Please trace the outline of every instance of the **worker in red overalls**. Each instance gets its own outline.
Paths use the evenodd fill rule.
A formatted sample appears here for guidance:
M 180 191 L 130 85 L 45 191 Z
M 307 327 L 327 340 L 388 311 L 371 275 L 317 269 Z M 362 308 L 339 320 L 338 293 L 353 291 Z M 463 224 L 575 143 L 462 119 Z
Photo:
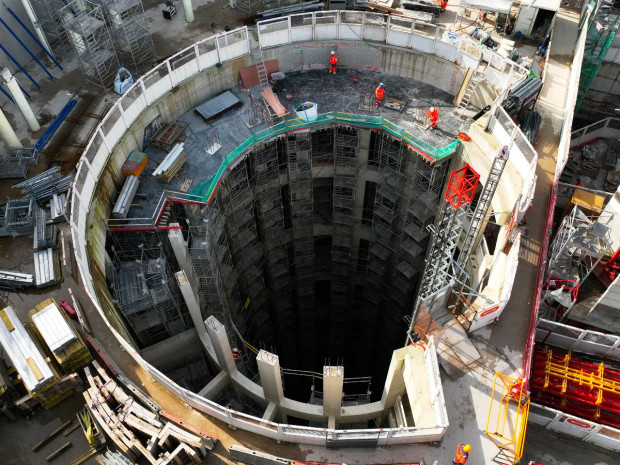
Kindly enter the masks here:
M 448 4 L 448 0 L 441 0 L 441 11 L 444 12 L 445 12 L 446 9 Z
M 469 452 L 471 451 L 471 446 L 468 444 L 459 443 L 456 449 L 456 455 L 452 462 L 455 464 L 466 464 L 468 460 L 469 456 Z
M 426 114 L 426 118 L 430 120 L 430 125 L 426 128 L 432 130 L 436 129 L 438 120 L 438 111 L 435 107 L 431 107 L 427 112 Z
M 330 74 L 336 74 L 336 66 L 339 60 L 338 59 L 335 55 L 335 51 L 331 51 L 330 58 L 330 66 L 329 70 Z
M 380 106 L 385 95 L 385 87 L 383 83 L 380 83 L 375 90 L 375 101 L 376 107 Z

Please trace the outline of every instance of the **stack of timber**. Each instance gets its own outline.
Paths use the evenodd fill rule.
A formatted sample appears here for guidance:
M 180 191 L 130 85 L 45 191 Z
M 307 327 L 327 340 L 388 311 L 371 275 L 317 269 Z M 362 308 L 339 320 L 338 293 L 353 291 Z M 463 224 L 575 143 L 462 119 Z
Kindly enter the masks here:
M 50 222 L 55 223 L 61 222 L 66 220 L 65 216 L 67 199 L 66 194 L 53 194 L 49 204 L 50 212 Z
M 35 307 L 29 314 L 31 320 L 37 333 L 52 353 L 56 361 L 66 373 L 71 373 L 88 364 L 91 360 L 90 353 L 81 337 L 71 325 L 64 312 L 53 299 L 47 299 Z
M 178 121 L 171 123 L 166 123 L 151 137 L 150 141 L 153 146 L 160 148 L 166 152 L 170 151 L 177 140 L 181 139 L 184 131 L 189 126 L 188 122 L 178 120 Z
M 16 272 L 8 270 L 0 270 L 0 289 L 10 289 L 8 290 L 25 289 L 34 286 L 34 278 L 32 274 Z
M 153 172 L 153 176 L 166 183 L 170 182 L 182 167 L 186 160 L 186 156 L 183 149 L 184 145 L 183 142 L 175 145 L 172 149 L 160 164 Z
M 58 383 L 59 379 L 52 367 L 46 360 L 41 351 L 15 312 L 10 306 L 0 311 L 0 344 L 4 350 L 7 360 L 13 366 L 20 377 L 21 381 L 31 396 L 36 397 L 42 394 Z
M 142 455 L 151 465 L 164 465 L 180 463 L 201 463 L 202 459 L 212 447 L 212 442 L 172 423 L 163 423 L 157 414 L 139 404 L 133 397 L 129 396 L 121 386 L 107 374 L 97 362 L 93 361 L 94 373 L 88 366 L 84 369 L 90 387 L 83 393 L 88 410 L 95 421 L 124 455 L 133 460 Z M 147 437 L 146 445 L 140 441 L 139 437 Z
M 130 174 L 126 179 L 113 210 L 111 215 L 115 218 L 126 218 L 129 210 L 130 209 L 137 190 L 139 185 L 139 177 Z
M 29 394 L 18 399 L 14 403 L 15 406 L 22 410 L 27 411 L 39 404 L 44 408 L 49 409 L 53 408 L 65 399 L 71 396 L 74 392 L 74 388 L 82 384 L 82 381 L 77 373 L 73 373 L 63 377 L 55 384 L 44 392 L 36 396 L 33 396 Z
M 41 288 L 54 285 L 62 281 L 59 262 L 52 248 L 47 248 L 49 249 L 34 253 L 35 275 L 35 281 L 36 287 Z
M 10 402 L 16 393 L 12 380 L 8 374 L 1 360 L 0 361 L 0 402 Z

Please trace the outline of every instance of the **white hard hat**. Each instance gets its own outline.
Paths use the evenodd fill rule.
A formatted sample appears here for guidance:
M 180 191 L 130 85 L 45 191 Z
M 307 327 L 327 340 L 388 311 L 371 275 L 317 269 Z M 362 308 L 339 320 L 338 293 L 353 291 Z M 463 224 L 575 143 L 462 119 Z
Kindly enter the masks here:
M 379 85 L 380 87 L 384 87 L 384 83 L 380 83 Z
M 334 55 L 335 55 L 335 51 L 331 51 L 331 54 Z
M 433 107 L 431 107 L 430 110 L 432 112 L 436 109 Z

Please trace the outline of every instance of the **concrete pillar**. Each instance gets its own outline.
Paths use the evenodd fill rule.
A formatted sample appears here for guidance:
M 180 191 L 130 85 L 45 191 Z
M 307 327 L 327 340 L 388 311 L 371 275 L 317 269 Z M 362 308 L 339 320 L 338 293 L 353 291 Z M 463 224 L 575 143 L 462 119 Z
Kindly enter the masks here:
M 265 397 L 268 401 L 273 402 L 279 406 L 284 398 L 281 374 L 278 356 L 264 350 L 260 350 L 256 358 L 257 363 L 260 375 L 261 384 L 264 392 Z
M 35 115 L 27 101 L 16 80 L 8 68 L 4 68 L 2 72 L 2 80 L 5 82 L 9 92 L 22 113 L 28 125 L 33 132 L 38 131 L 40 127 Z
M 230 381 L 230 377 L 226 373 L 222 371 L 217 375 L 204 387 L 197 394 L 207 399 L 212 400 L 228 385 Z
M 39 25 L 39 22 L 37 18 L 31 5 L 29 0 L 21 0 L 21 4 L 22 4 L 25 10 L 34 29 L 38 39 L 42 46 L 46 49 L 49 54 L 53 56 L 53 52 L 42 29 Z M 46 56 L 51 63 L 51 59 L 46 55 Z
M 329 417 L 328 422 L 328 427 L 335 429 L 336 425 L 336 418 L 340 417 L 343 391 L 344 371 L 344 367 L 340 366 L 324 366 L 323 371 L 323 414 Z
M 399 395 L 403 393 L 405 389 L 405 384 L 403 375 L 404 367 L 404 357 L 405 355 L 403 350 L 398 350 L 393 352 L 385 382 L 381 400 L 384 405 L 384 412 L 386 412 L 393 407 Z
M 201 312 L 200 305 L 197 298 L 197 290 L 187 278 L 185 271 L 182 270 L 175 273 L 175 277 L 182 295 L 187 306 L 190 316 L 199 336 L 202 336 L 206 334 L 205 324 Z
M 230 344 L 224 327 L 214 316 L 210 316 L 205 322 L 207 333 L 213 345 L 217 360 L 221 370 L 231 375 L 235 373 L 237 369 L 232 353 Z
M 183 6 L 185 15 L 186 23 L 190 23 L 194 22 L 195 19 L 193 10 L 192 1 L 190 0 L 183 0 Z
M 0 137 L 4 143 L 6 147 L 10 149 L 22 147 L 18 138 L 6 117 L 0 108 Z
M 184 241 L 183 234 L 181 229 L 172 229 L 168 231 L 168 238 L 180 269 L 184 271 L 187 279 L 191 282 L 193 286 L 197 288 L 195 278 L 193 267 L 186 242 Z M 169 227 L 180 226 L 178 223 L 170 223 Z

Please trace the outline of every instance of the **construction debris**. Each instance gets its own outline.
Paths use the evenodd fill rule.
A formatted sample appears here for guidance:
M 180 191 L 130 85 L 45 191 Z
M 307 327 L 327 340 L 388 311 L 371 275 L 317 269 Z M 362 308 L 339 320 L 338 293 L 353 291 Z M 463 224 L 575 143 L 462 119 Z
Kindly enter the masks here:
M 0 289 L 10 289 L 8 290 L 25 289 L 34 286 L 34 278 L 32 274 L 9 271 L 10 270 L 0 270 Z
M 66 210 L 67 197 L 64 193 L 62 194 L 53 194 L 49 204 L 50 212 L 50 221 L 54 223 L 62 222 L 66 220 L 65 214 Z
M 172 149 L 156 169 L 152 173 L 156 178 L 166 183 L 170 182 L 182 167 L 186 160 L 186 156 L 183 149 L 184 145 L 183 143 L 177 143 Z
M 158 415 L 140 405 L 133 397 L 127 395 L 123 388 L 112 379 L 108 375 L 97 362 L 93 362 L 94 372 L 89 368 L 84 369 L 90 387 L 83 393 L 88 410 L 95 421 L 106 433 L 124 455 L 133 461 L 142 456 L 152 465 L 165 465 L 173 463 L 201 463 L 201 456 L 205 457 L 212 445 L 209 441 L 174 424 L 161 422 Z M 140 441 L 139 437 L 148 437 L 145 444 Z
M 37 202 L 43 202 L 51 198 L 55 194 L 67 192 L 73 179 L 73 174 L 62 177 L 59 166 L 55 166 L 50 169 L 40 174 L 30 178 L 23 182 L 12 186 L 21 190 L 24 195 L 32 195 Z
M 180 120 L 173 123 L 166 123 L 151 137 L 150 141 L 152 145 L 168 152 L 170 151 L 177 140 L 183 140 L 181 138 L 185 130 L 189 125 L 189 123 Z
M 139 177 L 130 174 L 126 179 L 113 210 L 111 215 L 115 218 L 126 218 L 134 198 L 139 185 Z
M 49 249 L 34 253 L 35 277 L 35 281 L 36 287 L 41 288 L 53 285 L 61 282 L 60 266 L 57 258 L 52 248 L 47 248 Z
M 68 373 L 73 372 L 89 363 L 91 359 L 90 354 L 79 334 L 74 329 L 68 320 L 65 314 L 55 301 L 54 299 L 47 299 L 35 307 L 29 314 L 31 320 L 37 332 L 53 354 L 55 359 L 63 370 Z

